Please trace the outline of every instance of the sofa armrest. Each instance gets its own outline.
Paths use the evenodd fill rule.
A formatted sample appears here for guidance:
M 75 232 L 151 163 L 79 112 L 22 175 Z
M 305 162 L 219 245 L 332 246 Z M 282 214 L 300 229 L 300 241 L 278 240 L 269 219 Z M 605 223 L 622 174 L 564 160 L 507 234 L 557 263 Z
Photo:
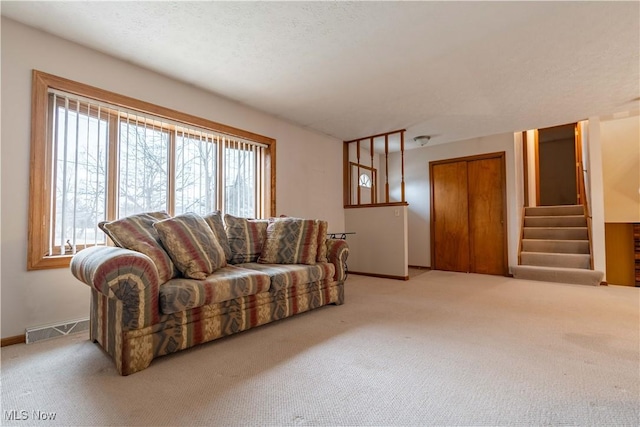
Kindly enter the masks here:
M 115 247 L 100 246 L 85 249 L 77 253 L 72 259 L 70 266 L 72 274 L 78 279 L 106 297 L 120 301 L 122 305 L 123 328 L 128 330 L 142 328 L 158 322 L 159 316 L 159 278 L 156 266 L 149 257 L 141 253 L 126 249 Z
M 338 282 L 342 282 L 346 279 L 347 273 L 346 263 L 349 253 L 349 248 L 347 243 L 345 240 L 337 239 L 327 239 L 326 243 L 327 247 L 327 251 L 328 261 L 334 264 L 335 268 L 335 273 L 334 280 Z

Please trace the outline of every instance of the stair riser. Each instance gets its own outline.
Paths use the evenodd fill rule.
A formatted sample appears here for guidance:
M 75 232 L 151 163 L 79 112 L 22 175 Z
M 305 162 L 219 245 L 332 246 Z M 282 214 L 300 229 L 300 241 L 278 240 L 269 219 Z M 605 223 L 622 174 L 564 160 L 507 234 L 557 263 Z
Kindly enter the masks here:
M 586 227 L 586 218 L 583 216 L 570 216 L 548 217 L 539 217 L 533 216 L 531 217 L 525 217 L 525 227 Z
M 555 216 L 578 215 L 584 215 L 584 209 L 582 205 L 576 205 L 574 206 L 551 206 L 533 207 L 529 207 L 525 208 L 525 216 Z
M 528 252 L 564 253 L 569 254 L 588 254 L 590 253 L 588 241 L 564 241 L 542 240 L 525 240 L 522 241 L 522 250 Z
M 524 239 L 540 239 L 563 240 L 588 240 L 588 233 L 587 228 L 576 227 L 570 228 L 554 228 L 532 227 L 524 227 Z
M 566 254 L 529 253 L 527 252 L 521 252 L 521 264 L 524 265 L 550 267 L 573 268 L 590 269 L 590 255 Z
M 578 269 L 576 270 L 554 269 L 547 269 L 543 267 L 521 266 L 512 266 L 512 272 L 515 278 L 518 279 L 542 281 L 585 285 L 598 286 L 604 277 L 603 273 L 599 271 Z

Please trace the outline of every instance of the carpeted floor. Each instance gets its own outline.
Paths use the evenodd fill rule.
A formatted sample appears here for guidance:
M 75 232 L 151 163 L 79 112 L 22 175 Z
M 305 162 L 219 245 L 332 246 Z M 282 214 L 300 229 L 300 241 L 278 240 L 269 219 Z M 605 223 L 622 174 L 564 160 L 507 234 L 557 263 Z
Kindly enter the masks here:
M 119 377 L 111 361 L 85 334 L 32 344 L 2 348 L 2 425 L 506 425 L 596 425 L 637 426 L 640 422 L 640 289 L 614 286 L 598 287 L 527 281 L 492 276 L 426 271 L 405 282 L 351 275 L 346 284 L 346 305 L 326 307 L 153 361 L 150 368 L 128 377 Z M 36 421 L 37 412 L 55 413 L 55 420 Z M 14 420 L 25 413 L 29 419 Z

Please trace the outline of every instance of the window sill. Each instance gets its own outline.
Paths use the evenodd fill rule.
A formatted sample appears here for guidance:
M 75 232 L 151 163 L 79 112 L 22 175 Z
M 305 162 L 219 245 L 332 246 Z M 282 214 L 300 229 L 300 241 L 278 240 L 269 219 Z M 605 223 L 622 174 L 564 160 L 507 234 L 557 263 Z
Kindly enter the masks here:
M 27 270 L 29 271 L 50 269 L 63 268 L 68 268 L 72 257 L 72 255 L 62 255 L 60 256 L 49 256 L 41 257 L 38 259 L 29 259 L 27 265 Z
M 409 202 L 393 202 L 391 203 L 385 203 L 367 204 L 363 204 L 343 205 L 344 209 L 363 208 L 380 207 L 401 206 L 409 206 Z

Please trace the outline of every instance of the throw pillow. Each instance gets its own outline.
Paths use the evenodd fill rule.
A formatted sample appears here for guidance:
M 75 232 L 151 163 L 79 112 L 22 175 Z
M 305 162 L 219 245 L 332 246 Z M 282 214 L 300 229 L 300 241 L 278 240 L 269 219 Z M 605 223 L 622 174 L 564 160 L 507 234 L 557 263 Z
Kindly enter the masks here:
M 153 224 L 159 235 L 163 244 L 173 261 L 186 278 L 199 279 L 204 279 L 219 268 L 226 266 L 226 258 L 223 250 L 217 240 L 213 231 L 204 219 L 195 213 L 186 213 L 172 218 L 159 221 Z
M 111 221 L 103 221 L 98 223 L 98 227 L 109 237 L 116 246 L 121 247 L 123 246 L 118 242 L 116 237 L 111 235 L 110 231 L 104 226 Z M 157 211 L 153 212 L 147 212 L 143 215 L 147 215 L 159 220 L 170 218 L 170 215 L 165 211 Z M 126 218 L 136 216 L 132 215 Z
M 231 260 L 231 251 L 228 238 L 225 229 L 222 215 L 220 211 L 215 211 L 203 217 L 212 230 L 218 242 L 224 251 L 226 260 L 229 261 Z
M 321 263 L 328 262 L 327 253 L 327 247 L 326 245 L 328 229 L 328 222 L 323 220 L 318 220 L 318 235 L 317 242 L 318 240 L 316 262 Z M 296 218 L 285 215 L 280 215 L 280 218 Z M 296 219 L 302 219 L 301 217 Z
M 263 263 L 282 264 L 315 264 L 316 260 L 318 245 L 318 237 L 319 225 L 317 220 L 311 220 L 295 218 L 271 218 L 267 230 L 267 238 L 261 255 L 257 262 Z
M 159 213 L 155 212 L 153 213 L 144 213 L 132 215 L 115 221 L 103 223 L 101 228 L 114 242 L 117 246 L 136 251 L 147 255 L 154 263 L 158 271 L 160 283 L 163 283 L 172 278 L 178 276 L 178 271 L 172 261 L 168 254 L 163 247 L 158 234 L 152 225 L 158 220 Z M 163 215 L 169 216 L 165 211 Z
M 327 253 L 327 246 L 326 244 L 328 228 L 328 222 L 323 220 L 319 220 L 318 223 L 319 226 L 318 231 L 318 237 L 317 256 L 316 261 L 321 263 L 328 262 Z
M 226 225 L 226 232 L 231 253 L 230 263 L 234 264 L 252 262 L 256 262 L 262 250 L 263 244 L 266 238 L 266 233 L 269 220 L 264 220 L 241 218 L 226 214 L 224 218 Z

